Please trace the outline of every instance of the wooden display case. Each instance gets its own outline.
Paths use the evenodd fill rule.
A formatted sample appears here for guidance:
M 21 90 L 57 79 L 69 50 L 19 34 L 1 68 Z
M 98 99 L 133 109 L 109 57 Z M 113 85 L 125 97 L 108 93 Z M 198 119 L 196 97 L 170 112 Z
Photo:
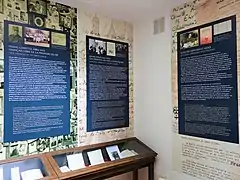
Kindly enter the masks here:
M 48 180 L 57 180 L 58 178 L 55 173 L 55 172 L 52 167 L 48 160 L 46 158 L 45 154 L 40 154 L 42 155 L 35 155 L 18 158 L 5 160 L 0 162 L 0 177 L 1 175 L 0 180 L 2 178 L 5 180 L 12 180 L 12 174 L 14 171 L 15 168 L 15 176 L 18 176 L 18 173 L 19 171 L 19 179 L 22 180 L 22 178 L 21 173 L 26 171 L 36 169 L 40 169 L 41 172 L 44 178 L 41 179 Z
M 154 164 L 157 153 L 152 150 L 139 140 L 136 138 L 130 138 L 128 139 L 115 141 L 93 145 L 75 148 L 57 151 L 46 153 L 46 156 L 56 173 L 59 179 L 63 180 L 66 179 L 97 180 L 101 180 L 122 174 L 129 172 L 133 172 L 133 176 L 134 180 L 138 180 L 138 169 L 148 167 L 148 173 L 149 180 L 154 180 Z M 69 167 L 67 156 L 75 154 L 79 155 L 79 152 L 82 156 L 84 161 L 85 166 L 76 170 L 71 171 L 67 172 L 62 172 L 59 167 Z M 96 165 L 91 165 L 91 162 L 89 152 L 93 151 L 96 150 L 101 150 L 101 152 L 104 162 Z M 107 151 L 107 147 L 118 147 L 120 154 L 116 153 L 118 151 L 110 152 Z M 95 156 L 96 158 L 100 158 Z

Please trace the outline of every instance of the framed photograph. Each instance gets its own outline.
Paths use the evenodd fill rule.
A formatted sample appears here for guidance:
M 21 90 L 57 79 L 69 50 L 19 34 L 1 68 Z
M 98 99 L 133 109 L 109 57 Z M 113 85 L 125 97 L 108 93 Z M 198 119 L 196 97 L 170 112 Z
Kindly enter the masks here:
M 9 24 L 9 32 L 8 41 L 12 43 L 21 43 L 22 41 L 22 26 Z
M 29 27 L 25 28 L 24 37 L 25 42 L 24 43 L 28 45 L 37 46 L 46 47 L 50 47 L 50 33 L 49 31 L 41 30 L 42 29 L 28 28 Z
M 26 12 L 21 11 L 20 14 L 20 21 L 22 22 L 26 22 L 24 23 L 28 22 L 28 17 Z
M 10 0 L 5 0 L 7 1 L 6 4 L 7 8 L 12 9 L 13 8 L 12 1 Z M 2 4 L 4 0 L 1 0 L 1 4 Z
M 29 154 L 33 154 L 37 153 L 37 149 L 36 146 L 37 140 L 32 140 L 34 141 L 28 141 L 28 152 Z
M 4 12 L 4 0 L 0 0 L 0 13 L 3 14 Z
M 55 5 L 51 5 L 49 2 L 47 5 L 48 9 L 47 7 L 47 14 L 48 18 L 50 18 L 53 23 L 59 23 L 59 16 L 58 7 Z
M 9 153 L 9 157 L 19 157 L 20 156 L 18 148 L 18 145 L 17 144 L 15 145 L 10 146 Z
M 43 15 L 35 14 L 29 14 L 29 24 L 39 27 L 45 27 L 45 17 Z
M 45 0 L 28 0 L 28 12 L 33 13 L 35 13 L 47 16 L 47 1 Z

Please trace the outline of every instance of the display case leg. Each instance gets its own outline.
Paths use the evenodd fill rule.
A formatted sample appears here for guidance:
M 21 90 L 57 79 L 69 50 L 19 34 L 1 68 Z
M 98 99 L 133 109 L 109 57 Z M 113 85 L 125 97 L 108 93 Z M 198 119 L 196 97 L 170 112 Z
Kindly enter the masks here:
M 154 163 L 151 163 L 148 168 L 148 180 L 154 180 Z
M 133 180 L 138 180 L 138 170 L 134 170 L 136 171 L 133 171 Z

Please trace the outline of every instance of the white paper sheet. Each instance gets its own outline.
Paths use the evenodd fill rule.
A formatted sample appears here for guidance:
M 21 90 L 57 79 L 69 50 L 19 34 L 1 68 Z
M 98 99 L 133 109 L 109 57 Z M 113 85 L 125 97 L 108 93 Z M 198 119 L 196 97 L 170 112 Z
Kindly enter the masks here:
M 121 154 L 119 150 L 119 148 L 116 144 L 115 146 L 112 146 L 106 147 L 107 152 L 111 160 L 112 161 L 116 160 L 121 159 Z
M 42 173 L 40 169 L 34 169 L 26 171 L 25 171 L 21 173 L 22 180 L 36 180 L 44 178 Z
M 87 153 L 91 164 L 92 166 L 95 165 L 101 164 L 105 162 L 104 161 L 101 150 L 99 149 L 100 150 L 91 151 Z
M 15 168 L 11 168 L 11 179 L 14 180 L 20 180 L 21 179 L 20 176 L 19 167 L 13 167 Z
M 80 154 L 76 154 L 68 155 L 67 158 L 69 169 L 73 171 L 79 169 L 85 168 L 85 165 L 84 160 L 82 154 L 83 153 L 78 153 Z
M 60 167 L 60 169 L 62 173 L 68 172 L 72 171 L 66 166 L 62 166 L 64 167 Z
M 134 151 L 131 151 L 128 149 L 121 152 L 121 158 L 125 158 L 137 155 L 138 154 Z

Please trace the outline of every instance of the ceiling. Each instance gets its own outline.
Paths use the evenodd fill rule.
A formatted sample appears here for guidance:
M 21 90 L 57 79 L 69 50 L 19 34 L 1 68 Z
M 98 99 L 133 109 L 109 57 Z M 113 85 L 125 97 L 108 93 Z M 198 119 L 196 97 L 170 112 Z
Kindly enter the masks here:
M 121 19 L 129 21 L 140 21 L 144 19 L 154 18 L 158 18 L 170 11 L 172 7 L 178 4 L 180 4 L 187 0 L 58 0 L 63 3 L 71 5 L 77 7 L 81 7 L 88 10 L 96 12 L 113 17 L 114 18 Z

